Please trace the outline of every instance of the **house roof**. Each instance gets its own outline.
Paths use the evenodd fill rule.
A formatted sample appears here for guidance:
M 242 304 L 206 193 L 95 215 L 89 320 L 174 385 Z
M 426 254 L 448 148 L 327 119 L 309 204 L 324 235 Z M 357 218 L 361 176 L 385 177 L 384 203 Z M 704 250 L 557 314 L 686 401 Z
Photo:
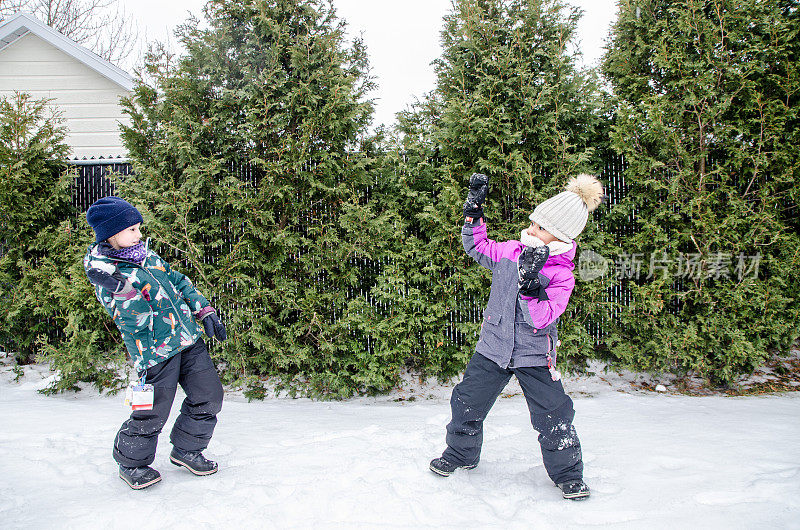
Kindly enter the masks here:
M 68 38 L 42 22 L 32 15 L 27 13 L 20 12 L 0 22 L 0 54 L 8 46 L 21 37 L 30 33 L 34 34 L 97 72 L 127 90 L 132 91 L 135 84 L 133 79 L 128 73 Z

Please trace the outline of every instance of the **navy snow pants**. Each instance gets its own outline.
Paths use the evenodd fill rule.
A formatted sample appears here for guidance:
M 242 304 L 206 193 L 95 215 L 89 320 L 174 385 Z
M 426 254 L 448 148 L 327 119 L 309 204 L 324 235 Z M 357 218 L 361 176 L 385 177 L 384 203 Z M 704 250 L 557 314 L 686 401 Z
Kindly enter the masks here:
M 202 337 L 196 343 L 165 361 L 146 369 L 146 383 L 154 385 L 154 406 L 152 410 L 133 411 L 128 420 L 124 422 L 115 439 L 113 454 L 115 460 L 125 467 L 137 467 L 150 465 L 154 461 L 158 437 L 168 418 L 179 383 L 187 395 L 181 406 L 180 413 L 173 426 L 170 438 L 174 446 L 185 451 L 202 451 L 207 447 L 217 422 L 216 416 L 221 410 L 223 395 L 222 385 Z
M 572 423 L 574 412 L 572 400 L 565 394 L 561 381 L 553 381 L 547 367 L 502 368 L 479 353 L 475 353 L 467 366 L 463 380 L 454 388 L 451 398 L 452 420 L 447 426 L 447 448 L 442 455 L 446 460 L 459 465 L 473 465 L 479 461 L 483 438 L 483 422 L 497 398 L 512 376 L 516 374 L 526 399 L 534 429 L 539 432 L 539 440 L 544 466 L 550 478 L 557 484 L 583 478 L 583 467 L 580 443 Z

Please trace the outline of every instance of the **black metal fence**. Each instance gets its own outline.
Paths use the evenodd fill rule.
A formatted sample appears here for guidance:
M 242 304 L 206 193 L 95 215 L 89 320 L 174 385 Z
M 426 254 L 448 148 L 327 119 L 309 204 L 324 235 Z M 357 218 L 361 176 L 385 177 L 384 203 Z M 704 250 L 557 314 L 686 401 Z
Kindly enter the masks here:
M 85 212 L 91 204 L 100 198 L 114 194 L 115 187 L 112 179 L 108 178 L 109 174 L 129 175 L 132 171 L 131 165 L 125 161 L 116 160 L 107 162 L 100 160 L 77 162 L 72 195 L 74 205 L 79 212 Z M 462 345 L 468 338 L 459 330 L 460 324 L 473 323 L 480 319 L 483 301 L 470 298 L 459 301 L 458 308 L 451 312 L 445 335 L 455 344 Z M 624 172 L 627 165 L 621 156 L 612 155 L 607 158 L 600 176 L 601 180 L 606 184 L 606 190 L 608 206 L 613 206 L 621 201 L 625 192 Z M 356 286 L 350 288 L 349 297 L 359 296 L 364 298 L 381 312 L 385 312 L 387 308 L 381 306 L 382 302 L 373 299 L 368 286 Z M 629 303 L 631 294 L 612 283 L 607 292 L 605 302 Z M 592 338 L 597 341 L 601 340 L 606 323 L 598 320 L 587 324 L 587 331 Z M 255 185 L 256 178 L 250 169 L 231 167 L 230 170 L 238 175 L 250 185 Z M 354 260 L 353 265 L 357 267 L 373 267 L 377 264 L 364 260 Z M 602 214 L 597 221 L 602 229 L 607 229 Z M 613 227 L 618 231 L 626 232 L 627 227 Z M 365 190 L 365 194 L 369 194 L 369 190 Z
M 93 202 L 103 197 L 114 195 L 115 191 L 114 181 L 106 177 L 114 173 L 126 176 L 132 172 L 131 164 L 125 161 L 116 160 L 110 163 L 99 160 L 89 160 L 87 161 L 77 161 L 70 163 L 76 167 L 76 173 L 73 179 L 72 195 L 73 205 L 80 213 L 85 212 Z
M 73 204 L 79 212 L 84 212 L 96 200 L 114 193 L 115 187 L 108 174 L 130 175 L 133 167 L 125 161 L 112 159 L 106 160 L 72 162 L 77 166 L 72 193 Z M 630 189 L 625 177 L 627 165 L 622 156 L 610 154 L 605 159 L 604 165 L 599 177 L 605 183 L 606 206 L 592 216 L 600 230 L 620 239 L 632 236 L 635 225 L 635 212 L 630 214 L 627 219 L 614 218 L 613 225 L 604 213 L 622 201 Z M 601 342 L 610 323 L 619 324 L 621 312 L 634 301 L 628 282 L 620 281 L 613 272 L 595 280 L 602 283 L 602 300 L 597 301 L 610 309 L 608 314 L 593 315 L 586 323 L 587 333 L 596 341 Z M 467 338 L 461 330 L 464 324 L 479 321 L 484 301 L 474 299 L 465 292 L 463 298 L 456 300 L 457 307 L 450 312 L 444 335 L 455 344 L 463 345 Z M 382 315 L 391 312 L 391 308 L 385 307 L 385 302 L 375 299 L 371 294 L 370 285 L 358 285 L 348 288 L 347 299 L 362 298 Z M 351 264 L 365 273 L 361 277 L 374 277 L 384 265 L 370 260 L 353 258 Z M 232 167 L 228 169 L 249 186 L 257 186 L 258 176 L 251 167 Z M 784 214 L 797 227 L 800 223 L 796 205 L 789 199 L 783 201 Z M 678 275 L 674 281 L 673 286 L 676 292 L 683 291 L 685 281 Z M 615 267 L 615 256 L 606 256 L 608 267 Z M 673 305 L 667 309 L 674 314 L 680 314 L 680 305 Z M 580 274 L 583 256 L 577 262 L 576 276 Z M 231 233 L 228 244 L 234 244 L 235 234 Z M 214 262 L 216 256 L 206 256 L 207 262 Z M 368 198 L 371 190 L 366 188 L 363 195 Z

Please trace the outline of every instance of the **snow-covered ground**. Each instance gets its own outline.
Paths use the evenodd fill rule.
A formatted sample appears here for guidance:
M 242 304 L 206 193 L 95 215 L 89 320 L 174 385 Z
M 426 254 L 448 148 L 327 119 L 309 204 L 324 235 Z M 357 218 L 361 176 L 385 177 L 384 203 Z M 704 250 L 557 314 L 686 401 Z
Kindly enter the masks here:
M 428 471 L 428 461 L 443 450 L 451 385 L 421 386 L 415 382 L 389 396 L 328 402 L 281 398 L 249 403 L 236 392 L 227 397 L 207 455 L 220 463 L 220 473 L 200 478 L 169 464 L 168 426 L 163 434 L 154 466 L 162 472 L 163 481 L 147 490 L 133 492 L 119 478 L 110 450 L 114 434 L 127 415 L 120 396 L 99 396 L 92 390 L 50 397 L 36 393 L 52 374 L 41 366 L 29 366 L 17 383 L 8 361 L 0 366 L 0 524 L 1 528 L 494 528 L 641 528 L 800 529 L 800 392 L 750 397 L 695 397 L 635 390 L 626 378 L 604 376 L 568 378 L 565 385 L 574 398 L 577 415 L 575 423 L 583 445 L 586 480 L 594 492 L 587 502 L 566 502 L 547 478 L 525 403 L 516 383 L 511 383 L 486 420 L 484 450 L 479 468 L 442 479 Z

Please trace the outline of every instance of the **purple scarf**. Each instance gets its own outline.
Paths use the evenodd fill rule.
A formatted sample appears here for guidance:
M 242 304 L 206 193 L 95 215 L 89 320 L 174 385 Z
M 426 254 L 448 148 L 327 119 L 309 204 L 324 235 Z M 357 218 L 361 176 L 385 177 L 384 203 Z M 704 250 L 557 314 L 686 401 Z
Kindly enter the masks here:
M 135 245 L 130 247 L 119 249 L 109 249 L 106 254 L 109 256 L 140 264 L 146 258 L 146 252 L 143 241 Z

